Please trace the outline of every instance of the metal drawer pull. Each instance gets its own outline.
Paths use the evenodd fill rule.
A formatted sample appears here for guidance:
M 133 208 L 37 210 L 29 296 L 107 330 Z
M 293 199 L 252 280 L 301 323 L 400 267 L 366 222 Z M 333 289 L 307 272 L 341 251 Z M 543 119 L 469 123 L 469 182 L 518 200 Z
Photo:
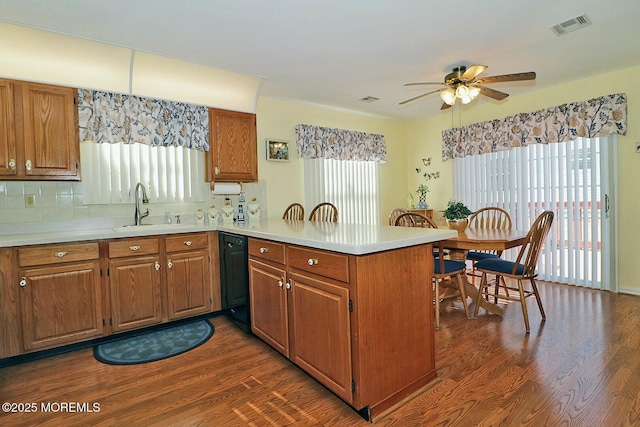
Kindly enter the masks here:
M 160 266 L 159 262 L 156 261 L 155 264 L 155 270 L 158 271 L 160 270 Z
M 27 282 L 26 281 L 26 277 L 22 277 L 19 283 L 20 287 L 26 287 Z
M 268 248 L 265 247 L 261 247 L 259 250 L 260 253 L 263 254 L 268 252 Z
M 141 247 L 138 245 L 133 245 L 135 246 L 131 246 L 128 248 L 132 251 L 136 251 L 140 250 Z
M 31 171 L 32 167 L 32 163 L 31 160 L 27 160 L 25 164 L 25 167 L 27 171 Z
M 16 166 L 16 164 L 15 159 L 10 159 L 9 166 L 9 167 L 11 170 L 15 170 Z
M 66 251 L 60 251 L 62 252 L 57 252 L 53 255 L 56 257 L 61 258 L 67 255 L 69 253 Z
M 184 245 L 188 246 L 192 246 L 193 243 L 190 241 L 186 241 L 185 240 Z
M 308 259 L 307 263 L 311 266 L 316 265 L 318 264 L 318 260 L 316 259 Z
M 173 264 L 171 260 L 168 260 L 168 264 L 167 264 L 169 269 L 171 269 L 173 266 Z

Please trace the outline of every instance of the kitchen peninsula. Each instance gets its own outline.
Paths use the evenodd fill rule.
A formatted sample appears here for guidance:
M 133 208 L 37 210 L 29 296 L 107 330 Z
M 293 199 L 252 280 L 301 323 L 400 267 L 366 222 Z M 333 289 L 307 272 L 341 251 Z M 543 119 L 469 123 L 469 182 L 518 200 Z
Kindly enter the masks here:
M 432 242 L 454 237 L 456 231 L 379 226 L 279 220 L 274 219 L 230 225 L 219 223 L 216 227 L 187 225 L 116 228 L 62 232 L 60 238 L 55 232 L 0 236 L 0 265 L 7 277 L 2 277 L 3 286 L 11 287 L 2 303 L 6 317 L 20 312 L 20 294 L 17 250 L 26 247 L 41 248 L 63 242 L 98 242 L 99 252 L 95 256 L 106 266 L 109 244 L 135 237 L 185 235 L 207 233 L 211 236 L 218 230 L 244 235 L 249 238 L 251 312 L 253 332 L 345 401 L 367 419 L 374 420 L 421 389 L 436 377 L 431 277 L 433 268 Z M 20 324 L 15 321 L 4 324 Z

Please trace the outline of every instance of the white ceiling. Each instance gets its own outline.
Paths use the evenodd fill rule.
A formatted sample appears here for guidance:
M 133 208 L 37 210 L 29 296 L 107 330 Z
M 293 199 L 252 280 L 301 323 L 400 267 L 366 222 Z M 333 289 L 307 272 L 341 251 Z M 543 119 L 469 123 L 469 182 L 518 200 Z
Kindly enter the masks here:
M 441 99 L 435 94 L 415 103 L 399 106 L 399 102 L 439 87 L 430 85 L 423 90 L 402 87 L 407 82 L 440 81 L 456 65 L 487 64 L 486 76 L 532 71 L 537 73 L 537 81 L 490 84 L 491 88 L 515 95 L 602 73 L 640 64 L 640 0 L 465 0 L 449 1 L 431 0 L 214 0 L 0 0 L 0 20 L 115 44 L 266 78 L 259 95 L 410 121 L 440 113 Z M 594 25 L 557 37 L 548 27 L 585 13 Z M 500 102 L 480 97 L 464 108 L 483 102 L 508 103 L 510 98 Z M 359 100 L 366 96 L 378 97 L 379 101 L 366 103 Z

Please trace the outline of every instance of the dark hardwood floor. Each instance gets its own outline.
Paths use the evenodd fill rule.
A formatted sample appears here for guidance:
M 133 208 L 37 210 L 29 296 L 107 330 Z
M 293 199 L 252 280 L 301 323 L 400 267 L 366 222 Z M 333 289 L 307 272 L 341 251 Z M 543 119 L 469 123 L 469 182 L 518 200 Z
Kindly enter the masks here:
M 548 319 L 543 323 L 533 300 L 528 301 L 532 333 L 525 334 L 520 306 L 513 303 L 506 307 L 503 318 L 481 312 L 477 320 L 466 320 L 461 310 L 448 310 L 442 314 L 441 330 L 436 331 L 436 361 L 439 375 L 429 388 L 374 424 L 382 426 L 639 426 L 640 419 L 640 297 L 596 291 L 553 284 L 539 283 Z M 35 403 L 37 411 L 29 413 L 0 413 L 0 425 L 105 426 L 246 426 L 364 426 L 369 425 L 348 406 L 257 338 L 246 335 L 225 319 L 217 316 L 212 321 L 216 328 L 214 336 L 205 344 L 187 353 L 169 359 L 143 365 L 111 366 L 94 361 L 91 350 L 87 349 L 0 369 L 0 402 Z M 53 403 L 52 408 L 63 402 L 99 404 L 99 413 L 43 412 L 41 404 Z

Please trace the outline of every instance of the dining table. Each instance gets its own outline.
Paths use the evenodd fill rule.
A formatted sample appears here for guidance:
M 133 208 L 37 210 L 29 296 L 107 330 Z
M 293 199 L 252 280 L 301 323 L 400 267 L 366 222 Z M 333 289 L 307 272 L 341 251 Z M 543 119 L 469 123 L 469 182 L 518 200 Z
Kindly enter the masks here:
M 464 262 L 468 251 L 503 251 L 521 246 L 525 240 L 529 230 L 510 230 L 478 228 L 468 227 L 463 231 L 459 231 L 457 236 L 442 241 L 442 247 L 448 249 L 451 259 Z M 484 299 L 480 299 L 480 306 L 491 313 L 502 316 L 503 312 L 503 308 Z M 478 292 L 478 288 L 469 282 L 465 274 L 464 278 L 466 295 L 474 299 Z

